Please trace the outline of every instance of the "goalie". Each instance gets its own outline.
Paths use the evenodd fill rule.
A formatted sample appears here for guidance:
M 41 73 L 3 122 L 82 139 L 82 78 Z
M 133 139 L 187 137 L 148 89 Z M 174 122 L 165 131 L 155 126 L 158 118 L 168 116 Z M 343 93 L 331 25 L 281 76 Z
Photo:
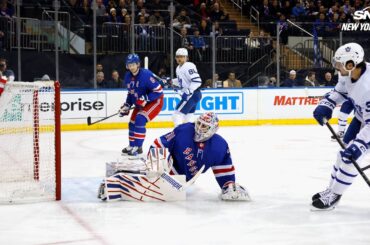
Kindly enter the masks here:
M 121 173 L 117 173 L 108 178 L 101 184 L 98 197 L 104 200 L 122 199 L 127 200 L 133 200 L 134 198 L 127 197 L 133 193 L 116 193 L 122 183 L 126 189 L 131 186 L 124 181 L 135 179 L 136 183 L 141 189 L 141 194 L 135 198 L 141 201 L 163 199 L 162 201 L 175 200 L 181 200 L 185 199 L 185 189 L 196 180 L 199 175 L 211 168 L 221 189 L 221 194 L 220 198 L 223 200 L 231 200 L 250 201 L 249 195 L 246 189 L 235 182 L 235 170 L 231 160 L 230 151 L 227 142 L 220 135 L 216 134 L 219 126 L 219 122 L 217 116 L 212 112 L 201 114 L 194 123 L 186 123 L 178 126 L 173 131 L 162 136 L 156 139 L 149 152 L 144 169 L 135 169 Z M 137 175 L 133 177 L 132 173 L 143 173 L 143 175 Z M 147 194 L 150 192 L 150 198 L 142 194 Z M 167 148 L 170 156 L 166 156 Z M 165 174 L 169 171 L 170 175 Z

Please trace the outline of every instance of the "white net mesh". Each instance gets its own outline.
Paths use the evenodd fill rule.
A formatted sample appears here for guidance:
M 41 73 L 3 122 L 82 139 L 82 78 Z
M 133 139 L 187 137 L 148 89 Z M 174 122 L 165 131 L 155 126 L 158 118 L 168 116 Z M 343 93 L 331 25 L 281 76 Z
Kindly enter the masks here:
M 55 97 L 54 82 L 35 82 L 31 83 L 19 82 L 7 83 L 4 91 L 0 97 L 0 203 L 51 200 L 55 200 L 56 190 L 55 137 L 55 122 L 54 105 Z

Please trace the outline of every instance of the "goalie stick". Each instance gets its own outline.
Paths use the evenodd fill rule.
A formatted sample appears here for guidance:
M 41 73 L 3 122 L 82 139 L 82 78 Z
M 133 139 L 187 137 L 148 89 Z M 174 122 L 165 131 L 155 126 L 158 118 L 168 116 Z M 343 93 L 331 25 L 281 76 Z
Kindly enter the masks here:
M 360 174 L 370 188 L 370 182 L 365 173 L 363 172 L 367 169 L 370 168 L 370 165 L 363 168 L 361 168 L 357 162 L 352 158 L 350 158 L 350 160 Z M 346 147 L 339 137 L 337 135 L 331 126 L 326 118 L 324 118 L 324 122 L 332 134 L 333 136 L 339 144 L 343 150 L 346 148 Z
M 157 176 L 169 183 L 171 186 L 172 187 L 178 191 L 183 191 L 185 190 L 194 183 L 203 171 L 205 167 L 204 164 L 195 175 L 188 181 L 184 184 L 182 184 L 172 177 L 172 176 L 165 172 L 161 173 L 157 173 L 159 174 Z M 138 174 L 145 175 L 147 176 L 151 174 L 147 171 L 133 170 L 119 170 L 115 172 L 117 173 L 121 173 Z

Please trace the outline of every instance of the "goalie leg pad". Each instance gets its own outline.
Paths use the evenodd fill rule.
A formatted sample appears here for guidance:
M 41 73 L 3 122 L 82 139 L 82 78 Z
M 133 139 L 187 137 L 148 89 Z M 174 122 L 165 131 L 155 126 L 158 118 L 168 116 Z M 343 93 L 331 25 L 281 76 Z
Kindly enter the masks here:
M 150 202 L 155 201 L 173 201 L 186 200 L 186 195 L 185 191 L 178 191 L 173 188 L 169 183 L 160 177 L 150 178 L 144 175 L 129 174 L 123 173 L 119 173 L 105 179 L 106 189 L 106 200 L 109 201 L 125 200 L 130 201 Z M 184 183 L 186 181 L 184 175 L 180 175 L 176 176 L 171 176 L 180 182 Z

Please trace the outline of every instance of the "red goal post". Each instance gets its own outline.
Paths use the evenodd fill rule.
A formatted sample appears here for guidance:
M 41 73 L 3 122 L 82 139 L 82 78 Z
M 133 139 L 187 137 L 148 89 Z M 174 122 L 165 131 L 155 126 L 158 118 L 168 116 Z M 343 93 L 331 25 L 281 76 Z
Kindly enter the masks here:
M 59 82 L 50 81 L 46 82 L 7 82 L 0 98 L 0 203 L 25 202 L 30 202 L 61 199 L 61 154 L 60 87 Z

